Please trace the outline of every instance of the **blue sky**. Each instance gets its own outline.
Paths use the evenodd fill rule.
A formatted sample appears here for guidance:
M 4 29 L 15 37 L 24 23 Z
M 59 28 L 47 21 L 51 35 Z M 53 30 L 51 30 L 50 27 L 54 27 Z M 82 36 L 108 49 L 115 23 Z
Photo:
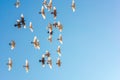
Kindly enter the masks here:
M 0 0 L 0 38 L 1 36 L 0 42 L 1 46 L 0 47 L 0 80 L 120 80 L 120 24 L 120 4 L 119 6 L 120 1 L 118 0 L 75 0 L 76 4 L 76 11 L 77 12 L 73 13 L 70 7 L 71 3 L 71 0 L 58 0 L 60 1 L 53 0 L 53 4 L 57 9 L 58 15 L 56 20 L 54 20 L 52 14 L 51 16 L 47 10 L 46 11 L 46 20 L 42 20 L 44 19 L 38 13 L 41 8 L 42 4 L 42 0 L 20 0 L 21 4 L 21 5 L 17 10 L 13 4 L 17 1 L 15 0 Z M 63 24 L 64 28 L 62 34 L 58 30 L 54 29 L 53 39 L 53 43 L 51 45 L 47 40 L 48 35 L 47 32 L 46 27 L 50 21 L 51 24 L 52 23 L 55 21 L 59 21 Z M 53 67 L 52 71 L 47 65 L 44 69 L 38 61 L 46 50 L 50 50 L 52 58 L 54 63 L 53 62 Z M 14 27 L 16 20 L 20 18 L 21 13 L 23 13 L 24 14 L 27 25 L 27 29 L 25 29 L 21 28 L 20 30 Z M 62 61 L 62 65 L 59 69 L 55 63 L 58 56 L 56 52 L 57 46 L 61 45 L 62 55 L 61 59 Z M 33 45 L 31 44 L 30 43 L 35 35 L 37 36 L 40 41 L 41 47 L 41 49 L 39 50 L 34 49 Z M 7 61 L 10 56 L 13 60 L 13 66 L 12 71 L 9 72 L 6 65 Z M 22 66 L 25 62 L 26 59 L 28 59 L 30 63 L 30 70 L 27 74 Z M 16 48 L 13 50 L 11 50 L 9 45 L 8 44 L 11 40 L 15 40 L 16 42 Z M 60 33 L 63 35 L 63 45 L 60 44 L 56 39 Z M 32 34 L 28 28 L 30 20 L 33 23 L 34 31 Z

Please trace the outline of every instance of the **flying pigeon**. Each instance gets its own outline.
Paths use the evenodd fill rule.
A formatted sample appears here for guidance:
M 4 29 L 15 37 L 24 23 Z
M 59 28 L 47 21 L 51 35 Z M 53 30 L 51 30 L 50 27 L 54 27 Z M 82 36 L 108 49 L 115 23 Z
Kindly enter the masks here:
M 29 27 L 31 32 L 33 32 L 33 28 L 32 23 L 31 21 Z
M 60 58 L 58 58 L 56 63 L 58 66 L 59 68 L 61 66 L 61 62 Z
M 72 0 L 72 5 L 71 5 L 73 13 L 74 11 L 75 13 L 76 5 L 75 7 L 75 2 L 76 1 Z
M 58 46 L 57 51 L 58 55 L 61 56 L 61 50 L 60 46 Z
M 63 44 L 62 37 L 62 35 L 60 34 L 58 39 L 57 40 L 62 44 Z
M 13 50 L 14 49 L 16 44 L 14 40 L 13 40 L 8 44 L 11 46 L 11 50 Z
M 30 71 L 29 70 L 29 63 L 27 59 L 26 58 L 25 65 L 22 66 L 25 68 L 26 72 Z
M 20 5 L 20 2 L 21 1 L 17 0 L 15 4 L 15 6 L 17 9 Z
M 43 53 L 42 58 L 42 59 L 38 61 L 42 63 L 42 67 L 45 67 L 45 55 Z
M 12 59 L 10 58 L 8 58 L 8 64 L 7 62 L 8 70 L 9 71 L 11 71 L 12 67 Z
M 33 44 L 36 49 L 40 49 L 40 45 L 39 41 L 36 36 L 35 36 L 33 40 L 34 41 L 30 43 Z
M 57 15 L 57 12 L 56 7 L 53 7 L 53 12 L 50 13 L 54 15 L 54 19 L 56 19 Z
M 44 10 L 44 7 L 42 5 L 41 10 L 42 11 L 38 13 L 41 14 L 43 18 L 43 19 L 47 19 L 46 18 Z

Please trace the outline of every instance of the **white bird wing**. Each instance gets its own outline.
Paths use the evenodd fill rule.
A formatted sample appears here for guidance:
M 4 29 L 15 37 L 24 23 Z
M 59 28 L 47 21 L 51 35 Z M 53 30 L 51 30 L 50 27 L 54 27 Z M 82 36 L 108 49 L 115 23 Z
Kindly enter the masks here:
M 60 58 L 57 58 L 57 63 L 61 62 L 60 61 Z
M 49 65 L 50 69 L 52 69 L 52 65 L 50 63 Z
M 59 22 L 61 21 L 58 21 L 58 25 L 59 27 L 61 23 Z
M 47 9 L 47 0 L 43 0 L 45 1 L 43 3 L 45 4 L 43 4 L 46 9 Z
M 60 59 L 61 58 L 57 58 L 57 63 Z
M 33 41 L 34 43 L 37 39 L 37 37 L 35 35 Z
M 48 4 L 48 11 L 50 11 L 52 7 L 52 0 L 50 0 Z
M 25 15 L 21 14 L 21 18 L 24 18 L 24 16 Z
M 17 21 L 18 22 L 20 22 L 19 18 Z
M 37 44 L 37 49 L 40 49 L 40 44 L 38 39 L 37 38 L 38 46 Z
M 52 35 L 49 35 L 48 39 L 51 43 L 52 41 Z
M 15 48 L 12 44 L 11 46 L 11 50 L 13 50 Z
M 53 0 L 50 0 L 49 4 L 50 3 L 51 5 L 52 1 Z
M 37 46 L 37 49 L 40 49 L 40 46 Z

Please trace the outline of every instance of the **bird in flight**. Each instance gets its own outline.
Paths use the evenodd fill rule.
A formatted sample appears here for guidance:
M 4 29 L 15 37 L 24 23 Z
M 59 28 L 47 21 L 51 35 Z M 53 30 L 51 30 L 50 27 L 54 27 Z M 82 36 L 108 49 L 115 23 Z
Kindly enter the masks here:
M 14 40 L 12 40 L 9 44 L 11 48 L 12 51 L 14 49 L 16 44 Z
M 21 14 L 21 18 L 20 22 L 21 22 L 24 28 L 26 28 L 26 24 L 25 21 L 24 16 L 25 15 Z
M 12 67 L 12 63 L 13 65 L 12 60 L 11 58 L 8 58 L 8 64 L 7 62 L 8 70 L 9 71 L 11 71 Z
M 25 68 L 26 72 L 30 71 L 29 70 L 29 63 L 27 59 L 26 58 L 25 65 L 22 66 Z
M 60 22 L 59 20 L 58 22 L 58 28 L 61 33 L 63 28 L 63 27 L 61 23 Z
M 45 0 L 43 1 L 43 5 L 47 10 L 47 0 Z
M 38 61 L 42 63 L 42 67 L 45 67 L 45 55 L 43 53 L 42 58 L 42 59 Z
M 55 28 L 58 26 L 58 22 L 54 22 L 53 25 Z
M 61 66 L 61 62 L 60 58 L 58 58 L 56 64 L 56 66 L 57 64 L 59 68 Z
M 53 33 L 52 29 L 53 31 L 52 25 L 53 24 L 49 23 L 47 28 L 48 30 L 48 32 L 51 36 Z
M 48 11 L 50 11 L 52 8 L 52 0 L 50 0 L 47 6 Z
M 52 41 L 52 35 L 49 35 L 48 39 L 51 43 Z
M 52 68 L 52 61 L 51 57 L 48 57 L 47 63 L 49 66 L 51 70 Z
M 44 8 L 42 5 L 41 9 L 42 10 L 38 13 L 42 15 L 43 19 L 46 19 Z
M 32 22 L 30 22 L 29 28 L 32 33 L 33 31 L 33 29 Z
M 60 34 L 58 39 L 57 40 L 62 44 L 63 44 L 62 37 L 62 35 Z
M 17 0 L 15 4 L 14 4 L 16 8 L 19 8 L 20 4 L 20 2 L 21 1 Z
M 53 7 L 53 12 L 50 13 L 54 15 L 54 19 L 56 19 L 57 15 L 57 12 L 56 7 Z
M 13 25 L 15 26 L 13 27 L 18 27 L 19 30 L 21 28 L 21 24 L 20 20 L 17 20 L 17 23 Z
M 47 57 L 50 57 L 50 53 L 47 49 L 46 52 L 45 56 Z
M 58 55 L 61 56 L 61 50 L 60 46 L 58 46 L 57 51 Z
M 72 4 L 71 7 L 73 12 L 75 12 L 76 9 L 75 2 L 76 1 L 72 0 Z
M 40 45 L 39 41 L 35 35 L 34 38 L 32 42 L 30 43 L 33 44 L 36 49 L 40 49 Z
M 62 32 L 63 28 L 63 26 L 60 22 L 59 20 L 58 22 L 54 22 L 53 25 L 54 27 L 59 29 L 60 32 Z

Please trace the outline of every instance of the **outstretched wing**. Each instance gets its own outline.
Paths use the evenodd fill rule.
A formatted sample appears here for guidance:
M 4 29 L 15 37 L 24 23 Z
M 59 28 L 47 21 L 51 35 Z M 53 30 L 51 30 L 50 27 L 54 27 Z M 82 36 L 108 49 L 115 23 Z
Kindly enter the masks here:
M 52 41 L 52 35 L 49 35 L 48 39 L 51 43 Z
M 43 3 L 44 6 L 47 10 L 47 0 L 44 0 Z
M 52 0 L 50 0 L 48 4 L 48 10 L 49 12 L 52 8 Z
M 33 41 L 34 42 L 38 41 L 37 40 L 37 37 L 35 35 Z

